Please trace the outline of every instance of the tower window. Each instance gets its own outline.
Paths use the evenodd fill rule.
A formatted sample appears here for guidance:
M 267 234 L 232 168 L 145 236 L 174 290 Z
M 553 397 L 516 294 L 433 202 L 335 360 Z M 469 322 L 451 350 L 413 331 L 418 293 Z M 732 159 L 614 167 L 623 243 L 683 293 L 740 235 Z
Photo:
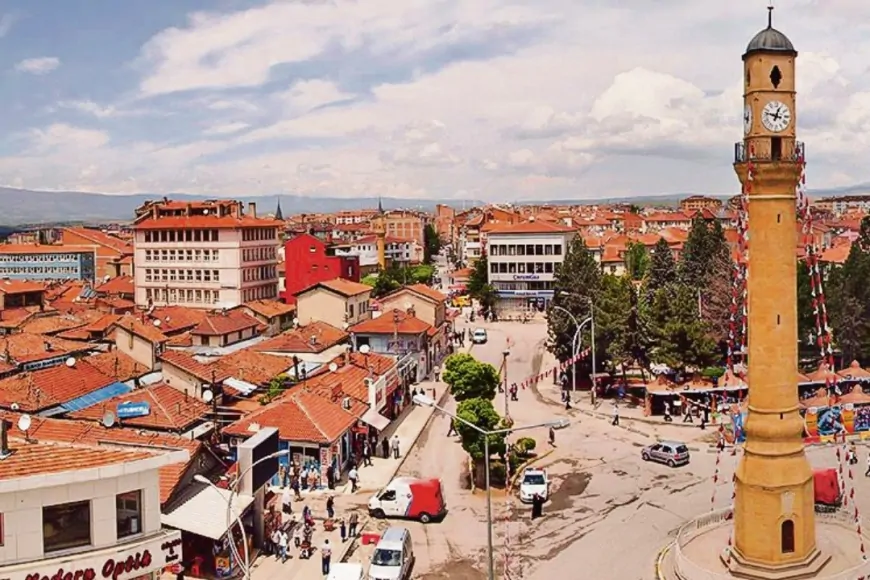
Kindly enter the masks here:
M 747 68 L 746 75 L 746 83 L 747 85 L 751 83 L 751 75 L 749 70 Z
M 792 553 L 795 551 L 794 526 L 794 522 L 790 519 L 782 522 L 781 527 L 781 550 L 783 554 Z
M 782 139 L 779 137 L 772 137 L 771 140 L 771 160 L 776 161 L 780 160 L 782 157 Z
M 774 66 L 770 74 L 770 79 L 772 83 L 774 88 L 778 88 L 782 80 L 782 75 L 780 70 L 778 66 Z

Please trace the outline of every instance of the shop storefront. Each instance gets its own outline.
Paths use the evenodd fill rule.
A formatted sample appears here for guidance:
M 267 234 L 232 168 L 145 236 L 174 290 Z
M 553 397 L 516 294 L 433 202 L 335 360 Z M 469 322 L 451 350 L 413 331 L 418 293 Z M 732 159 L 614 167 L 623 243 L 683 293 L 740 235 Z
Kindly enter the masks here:
M 114 546 L 110 548 L 54 558 L 49 558 L 24 564 L 0 567 L 0 579 L 7 580 L 158 580 L 164 569 L 169 570 L 182 562 L 182 543 L 180 531 L 166 530 L 147 538 Z
M 498 300 L 496 306 L 497 313 L 526 312 L 544 312 L 553 298 L 553 290 L 503 290 L 499 289 L 497 292 Z

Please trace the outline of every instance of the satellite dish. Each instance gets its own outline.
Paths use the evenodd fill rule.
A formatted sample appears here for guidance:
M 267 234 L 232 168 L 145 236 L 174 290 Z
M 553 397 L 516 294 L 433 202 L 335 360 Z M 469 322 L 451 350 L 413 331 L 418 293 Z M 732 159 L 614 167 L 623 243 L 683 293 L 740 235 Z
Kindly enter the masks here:
M 214 393 L 210 390 L 206 389 L 208 390 L 204 390 L 202 394 L 202 398 L 205 403 L 211 403 L 214 399 Z
M 14 411 L 18 411 L 20 407 L 18 403 L 13 402 L 11 405 L 11 410 Z
M 209 211 L 208 209 L 204 209 L 203 211 L 203 215 L 209 215 Z
M 115 424 L 116 420 L 116 416 L 111 410 L 107 410 L 102 418 L 102 425 L 107 428 L 111 428 Z
M 371 349 L 369 345 L 365 344 L 359 347 L 359 352 L 365 355 L 369 354 Z
M 292 322 L 293 326 L 298 326 L 299 322 L 298 318 L 294 318 Z
M 330 372 L 334 372 L 338 369 L 338 365 L 335 363 L 333 362 L 329 364 L 328 368 Z
M 24 414 L 19 419 L 17 423 L 18 429 L 23 432 L 27 432 L 30 428 L 32 424 L 32 419 L 30 415 Z
M 349 323 L 345 322 L 344 322 L 342 326 L 344 330 L 347 330 L 349 327 L 350 326 Z
M 104 282 L 108 282 L 111 278 L 111 276 L 107 274 L 107 275 L 104 276 Z
M 70 357 L 65 360 L 66 367 L 72 368 L 75 367 L 76 363 L 76 359 L 74 357 Z
M 154 326 L 159 328 L 160 327 L 162 323 L 161 320 L 157 319 L 156 318 L 153 322 L 153 324 Z

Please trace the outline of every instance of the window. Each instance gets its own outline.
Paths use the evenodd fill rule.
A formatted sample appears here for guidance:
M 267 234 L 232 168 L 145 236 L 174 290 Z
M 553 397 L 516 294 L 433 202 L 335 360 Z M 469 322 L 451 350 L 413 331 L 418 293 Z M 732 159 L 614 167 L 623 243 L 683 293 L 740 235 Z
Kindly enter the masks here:
M 122 538 L 142 532 L 142 492 L 140 489 L 116 495 L 116 509 L 117 537 Z
M 91 545 L 91 505 L 89 500 L 77 502 L 47 506 L 42 509 L 44 552 L 52 552 Z
M 781 527 L 781 550 L 783 554 L 792 553 L 795 551 L 794 531 L 794 522 L 790 519 L 782 522 Z

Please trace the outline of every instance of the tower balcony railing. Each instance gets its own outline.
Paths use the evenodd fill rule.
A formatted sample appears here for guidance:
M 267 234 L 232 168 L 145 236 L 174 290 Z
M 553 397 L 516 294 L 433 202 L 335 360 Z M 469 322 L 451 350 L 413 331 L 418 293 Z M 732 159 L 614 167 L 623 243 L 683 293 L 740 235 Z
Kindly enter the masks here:
M 759 141 L 748 145 L 743 141 L 734 144 L 734 163 L 745 163 L 749 161 L 759 161 L 763 162 L 776 161 L 796 161 L 807 158 L 804 142 L 788 140 L 779 141 L 771 140 Z

